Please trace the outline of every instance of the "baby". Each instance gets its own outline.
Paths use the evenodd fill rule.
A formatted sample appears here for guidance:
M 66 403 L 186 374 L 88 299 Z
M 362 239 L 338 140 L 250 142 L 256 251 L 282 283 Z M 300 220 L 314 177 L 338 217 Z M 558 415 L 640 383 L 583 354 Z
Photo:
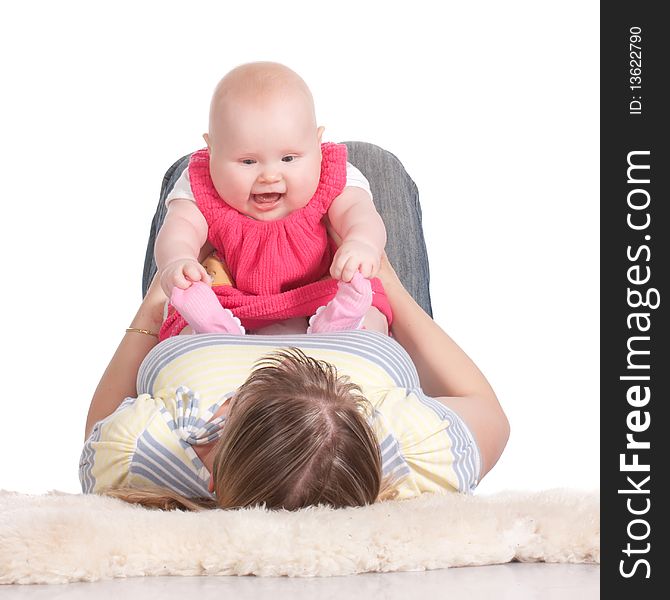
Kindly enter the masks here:
M 313 333 L 363 328 L 387 332 L 392 313 L 379 279 L 372 279 L 378 272 L 387 235 L 381 218 L 376 212 L 366 179 L 346 161 L 346 145 L 321 142 L 324 127 L 317 127 L 312 96 L 302 78 L 281 64 L 261 62 L 242 65 L 228 73 L 216 87 L 210 106 L 209 132 L 203 136 L 208 147 L 191 155 L 190 163 L 167 200 L 168 211 L 156 241 L 155 254 L 161 285 L 176 310 L 161 327 L 161 339 L 179 333 L 188 323 L 195 333 L 218 332 L 243 334 L 247 328 L 264 334 L 275 324 L 289 320 L 302 322 L 302 332 Z M 214 285 L 201 261 L 215 251 L 231 285 Z

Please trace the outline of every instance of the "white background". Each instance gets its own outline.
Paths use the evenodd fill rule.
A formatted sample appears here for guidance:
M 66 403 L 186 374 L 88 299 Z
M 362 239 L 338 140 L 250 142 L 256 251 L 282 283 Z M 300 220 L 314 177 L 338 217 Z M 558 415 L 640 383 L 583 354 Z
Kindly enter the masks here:
M 313 92 L 326 141 L 366 140 L 398 155 L 420 189 L 431 269 L 434 317 L 477 363 L 493 385 L 509 417 L 513 433 L 504 456 L 479 487 L 481 492 L 569 487 L 593 490 L 599 486 L 598 227 L 599 127 L 598 2 L 350 2 L 228 2 L 191 0 L 179 2 L 15 2 L 2 10 L 0 125 L 0 157 L 2 169 L 2 316 L 0 489 L 39 493 L 54 489 L 79 493 L 77 470 L 89 402 L 97 382 L 139 303 L 145 247 L 164 172 L 178 157 L 203 146 L 210 95 L 218 79 L 232 67 L 255 59 L 284 62 L 304 77 Z

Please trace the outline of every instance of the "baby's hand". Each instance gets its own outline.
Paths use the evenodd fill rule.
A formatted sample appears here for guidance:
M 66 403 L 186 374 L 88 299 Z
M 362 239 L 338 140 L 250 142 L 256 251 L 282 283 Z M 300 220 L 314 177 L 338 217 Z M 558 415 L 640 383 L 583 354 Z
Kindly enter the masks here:
M 193 282 L 202 281 L 210 285 L 210 278 L 204 267 L 194 259 L 180 259 L 171 263 L 165 267 L 160 275 L 160 285 L 169 299 L 174 287 L 185 289 L 189 288 Z
M 330 271 L 331 276 L 335 279 L 341 280 L 345 282 L 350 282 L 357 270 L 360 271 L 363 276 L 367 278 L 373 277 L 378 273 L 380 266 L 380 255 L 376 248 L 369 244 L 355 240 L 347 241 L 345 240 L 338 249 L 334 256 Z

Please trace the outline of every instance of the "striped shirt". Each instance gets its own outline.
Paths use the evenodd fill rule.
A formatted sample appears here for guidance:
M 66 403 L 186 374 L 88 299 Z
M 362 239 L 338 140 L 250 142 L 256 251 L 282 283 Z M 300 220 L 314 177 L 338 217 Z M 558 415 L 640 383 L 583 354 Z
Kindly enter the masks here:
M 297 347 L 309 356 L 335 365 L 339 375 L 346 375 L 360 387 L 373 408 L 369 422 L 380 444 L 383 474 L 392 478 L 398 499 L 410 498 L 425 492 L 472 492 L 477 485 L 480 471 L 479 451 L 472 435 L 462 420 L 450 409 L 421 391 L 417 372 L 408 354 L 394 339 L 378 333 L 363 330 L 316 335 L 258 335 L 236 336 L 217 334 L 176 336 L 157 345 L 146 357 L 139 369 L 137 381 L 138 397 L 125 399 L 113 413 L 94 426 L 81 455 L 79 474 L 83 493 L 97 493 L 110 486 L 128 485 L 132 486 L 153 485 L 167 487 L 187 497 L 213 497 L 208 488 L 210 474 L 193 449 L 193 445 L 206 444 L 219 438 L 226 416 L 211 419 L 221 406 L 248 377 L 258 359 L 280 348 Z

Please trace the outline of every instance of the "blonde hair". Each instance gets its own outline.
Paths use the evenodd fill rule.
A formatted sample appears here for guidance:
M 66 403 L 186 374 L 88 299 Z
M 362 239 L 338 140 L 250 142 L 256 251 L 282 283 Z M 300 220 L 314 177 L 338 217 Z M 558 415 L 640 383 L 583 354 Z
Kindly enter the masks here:
M 296 510 L 303 507 L 322 504 L 335 508 L 367 505 L 394 495 L 390 481 L 382 479 L 382 462 L 379 444 L 369 423 L 374 409 L 357 385 L 340 375 L 333 365 L 307 356 L 297 347 L 275 352 L 260 359 L 249 377 L 235 393 L 220 438 L 214 448 L 213 474 L 215 498 L 186 498 L 170 490 L 158 488 L 122 488 L 105 490 L 104 494 L 151 508 L 193 510 L 216 508 L 230 509 L 263 505 L 270 509 Z

